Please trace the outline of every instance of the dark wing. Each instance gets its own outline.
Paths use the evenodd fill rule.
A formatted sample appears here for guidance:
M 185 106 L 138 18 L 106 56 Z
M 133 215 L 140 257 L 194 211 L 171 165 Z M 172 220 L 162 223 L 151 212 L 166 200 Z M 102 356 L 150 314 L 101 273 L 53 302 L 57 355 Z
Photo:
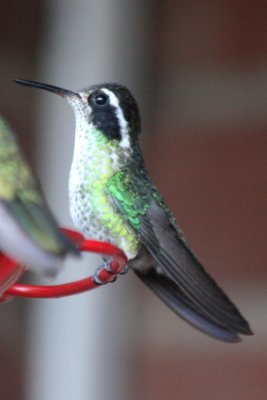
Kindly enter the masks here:
M 137 267 L 137 259 L 131 260 L 130 264 L 139 278 L 151 288 L 167 305 L 183 318 L 201 330 L 219 339 L 227 341 L 239 341 L 238 333 L 252 334 L 248 324 L 234 305 L 206 272 L 188 247 L 182 233 L 175 225 L 174 219 L 166 209 L 162 200 L 150 181 L 142 176 L 137 169 L 134 174 L 123 172 L 119 172 L 111 178 L 107 186 L 107 191 L 114 205 L 125 218 L 125 223 L 129 223 L 138 234 L 141 242 L 150 254 L 152 260 L 148 262 L 148 268 Z M 157 270 L 159 265 L 162 273 Z M 156 260 L 157 268 L 153 260 Z
M 251 330 L 247 322 L 242 316 L 236 307 L 218 286 L 214 280 L 210 277 L 182 239 L 179 236 L 175 227 L 170 220 L 168 213 L 153 200 L 145 215 L 142 216 L 141 231 L 141 241 L 156 261 L 161 265 L 162 269 L 173 283 L 177 286 L 178 294 L 176 297 L 181 299 L 184 304 L 189 305 L 192 311 L 200 316 L 200 320 L 192 319 L 190 315 L 182 316 L 203 330 L 218 337 L 215 332 L 211 332 L 209 327 L 203 328 L 203 318 L 219 328 L 234 333 L 252 334 Z M 152 281 L 154 290 L 167 302 L 167 297 L 164 293 L 164 288 L 159 289 L 159 285 L 155 284 L 155 275 Z M 174 287 L 171 283 L 172 288 L 170 294 L 175 292 Z M 142 279 L 149 285 L 147 278 Z M 171 301 L 171 308 L 175 308 Z M 158 277 L 158 282 L 160 281 L 160 277 Z M 173 299 L 174 295 L 170 295 Z
M 178 315 L 193 326 L 211 336 L 226 342 L 239 342 L 240 339 L 237 333 L 221 326 L 208 319 L 200 309 L 194 305 L 194 303 L 187 297 L 186 297 L 177 284 L 166 276 L 157 273 L 156 269 L 151 269 L 145 274 L 135 269 L 136 275 L 168 306 Z

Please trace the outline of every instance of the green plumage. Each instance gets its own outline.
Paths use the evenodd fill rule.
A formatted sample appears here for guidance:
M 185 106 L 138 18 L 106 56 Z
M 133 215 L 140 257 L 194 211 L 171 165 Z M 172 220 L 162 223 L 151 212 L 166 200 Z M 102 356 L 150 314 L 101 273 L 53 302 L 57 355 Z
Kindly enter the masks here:
M 74 247 L 58 229 L 55 221 L 48 209 L 39 185 L 28 164 L 21 152 L 15 136 L 6 122 L 0 117 L 0 199 L 1 205 L 6 208 L 18 225 L 25 233 L 39 248 L 57 255 L 65 254 L 68 250 L 75 251 Z
M 20 84 L 41 88 L 63 96 L 74 109 L 76 117 L 76 133 L 74 154 L 69 183 L 70 210 L 74 223 L 88 237 L 113 243 L 125 252 L 129 260 L 129 265 L 140 279 L 158 295 L 172 310 L 197 328 L 218 339 L 230 342 L 240 341 L 239 334 L 252 334 L 249 325 L 236 307 L 204 269 L 191 250 L 180 228 L 147 174 L 138 141 L 140 130 L 140 118 L 136 101 L 127 88 L 115 83 L 105 83 L 92 86 L 77 92 L 73 92 L 50 85 L 29 81 L 19 80 Z
M 21 153 L 16 139 L 10 128 L 4 120 L 0 117 L 0 199 L 9 201 L 17 198 L 24 202 L 30 201 L 36 204 L 42 204 L 42 199 L 37 189 L 35 180 L 31 172 L 28 164 Z
M 121 213 L 126 223 L 130 223 L 130 224 L 136 232 L 140 232 L 141 226 L 140 216 L 144 215 L 149 206 L 151 198 L 151 186 L 147 183 L 146 185 L 138 176 L 130 174 L 128 171 L 121 171 L 112 176 L 107 183 L 107 189 L 117 207 L 117 212 Z

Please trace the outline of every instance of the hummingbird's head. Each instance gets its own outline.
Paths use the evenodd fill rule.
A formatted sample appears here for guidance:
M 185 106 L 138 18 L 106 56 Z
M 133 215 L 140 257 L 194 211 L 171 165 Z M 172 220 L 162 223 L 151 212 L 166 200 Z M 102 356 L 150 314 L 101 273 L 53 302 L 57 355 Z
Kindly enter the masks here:
M 50 85 L 26 80 L 15 80 L 15 82 L 23 85 L 35 87 L 55 93 L 65 98 L 72 107 L 80 124 L 88 124 L 92 125 L 97 129 L 111 141 L 115 141 L 123 148 L 131 147 L 132 144 L 136 143 L 140 130 L 140 118 L 137 104 L 134 98 L 130 92 L 125 86 L 115 83 L 106 83 L 94 85 L 76 92 Z
M 110 140 L 118 140 L 122 147 L 127 147 L 132 141 L 136 141 L 140 131 L 140 118 L 137 104 L 134 98 L 130 92 L 125 86 L 115 83 L 104 83 L 102 84 L 94 85 L 78 92 L 83 101 L 88 111 L 88 121 L 94 125 L 98 129 Z

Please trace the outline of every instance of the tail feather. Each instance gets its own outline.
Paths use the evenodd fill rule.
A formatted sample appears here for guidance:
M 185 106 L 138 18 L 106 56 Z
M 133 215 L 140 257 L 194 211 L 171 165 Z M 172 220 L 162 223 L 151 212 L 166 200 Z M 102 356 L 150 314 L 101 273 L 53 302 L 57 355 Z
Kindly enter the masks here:
M 216 323 L 203 314 L 201 310 L 197 309 L 194 303 L 188 298 L 184 294 L 180 289 L 177 284 L 166 276 L 158 274 L 155 269 L 151 269 L 145 274 L 137 270 L 134 271 L 139 278 L 151 289 L 158 295 L 161 300 L 165 303 L 178 315 L 189 323 L 203 332 L 213 337 L 226 342 L 239 342 L 241 339 L 237 332 L 234 331 Z
M 172 287 L 169 282 L 172 281 L 177 289 L 177 295 L 175 295 L 175 289 L 173 289 L 173 293 L 177 299 L 181 300 L 194 311 L 214 325 L 225 328 L 229 331 L 248 335 L 252 333 L 249 325 L 238 309 L 210 275 L 205 270 L 190 249 L 172 220 L 172 216 L 158 204 L 153 202 L 145 215 L 142 219 L 141 240 L 143 245 L 157 263 L 162 272 L 170 280 L 165 280 L 165 285 Z M 153 285 L 160 296 L 166 298 L 166 293 L 163 294 L 163 283 L 159 289 L 158 286 L 161 278 L 156 276 L 150 276 L 150 279 L 154 279 Z M 172 301 L 169 302 L 173 309 Z

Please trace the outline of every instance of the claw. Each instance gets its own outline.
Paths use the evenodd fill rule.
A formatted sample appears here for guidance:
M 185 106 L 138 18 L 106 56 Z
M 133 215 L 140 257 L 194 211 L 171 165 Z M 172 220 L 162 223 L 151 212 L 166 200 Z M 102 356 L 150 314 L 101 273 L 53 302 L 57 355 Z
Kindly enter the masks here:
M 116 273 L 115 275 L 114 272 L 111 267 L 111 261 L 113 260 L 108 261 L 110 260 L 105 260 L 105 262 L 103 266 L 107 272 L 108 272 L 112 275 L 114 275 L 113 279 L 111 279 L 107 282 L 111 282 L 111 283 L 115 281 L 116 281 L 117 277 Z
M 111 267 L 111 261 L 107 260 L 105 260 L 103 267 L 104 267 L 106 271 L 110 273 L 114 273 Z
M 120 273 L 120 275 L 124 275 L 125 274 L 129 271 L 129 267 L 127 263 L 124 267 L 124 268 Z
M 114 274 L 114 270 L 112 269 L 111 264 L 113 260 L 112 259 L 110 260 L 105 260 L 104 267 L 108 273 Z M 123 269 L 123 270 L 119 272 L 117 272 L 121 275 L 123 275 L 127 273 L 129 269 L 129 266 L 126 264 Z
M 117 278 L 117 273 L 114 273 L 113 268 L 112 270 L 111 264 L 112 260 L 105 260 L 104 264 L 97 268 L 94 274 L 93 279 L 96 285 L 103 285 L 109 282 L 114 282 Z M 100 276 L 100 274 L 103 269 L 105 269 L 111 276 L 114 275 L 113 277 L 112 277 L 107 281 L 102 280 Z M 129 269 L 128 265 L 126 264 L 121 272 L 118 273 L 122 275 L 123 275 L 127 273 Z
M 113 282 L 117 279 L 117 275 L 116 274 L 115 275 L 110 265 L 111 262 L 106 260 L 104 264 L 97 268 L 97 269 L 94 274 L 93 278 L 94 282 L 98 285 L 104 285 L 104 284 Z M 111 278 L 106 281 L 103 281 L 100 276 L 100 274 L 103 269 L 105 269 L 111 276 Z
M 103 267 L 101 266 L 97 268 L 94 274 L 93 278 L 94 282 L 98 285 L 103 285 L 107 283 L 108 282 L 103 281 L 100 277 L 100 273 Z

